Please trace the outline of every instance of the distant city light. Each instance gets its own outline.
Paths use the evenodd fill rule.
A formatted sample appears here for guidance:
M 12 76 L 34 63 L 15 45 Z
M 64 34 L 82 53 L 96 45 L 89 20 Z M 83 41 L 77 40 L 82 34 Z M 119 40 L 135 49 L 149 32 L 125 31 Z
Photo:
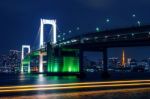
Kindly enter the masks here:
M 59 35 L 56 37 L 60 38 L 62 36 Z
M 77 30 L 80 30 L 79 26 L 78 28 L 77 26 Z
M 63 33 L 63 35 L 66 35 L 66 33 Z
M 117 36 L 120 37 L 119 33 Z
M 98 37 L 94 37 L 94 39 L 98 39 Z
M 105 38 L 108 38 L 108 36 L 105 36 Z

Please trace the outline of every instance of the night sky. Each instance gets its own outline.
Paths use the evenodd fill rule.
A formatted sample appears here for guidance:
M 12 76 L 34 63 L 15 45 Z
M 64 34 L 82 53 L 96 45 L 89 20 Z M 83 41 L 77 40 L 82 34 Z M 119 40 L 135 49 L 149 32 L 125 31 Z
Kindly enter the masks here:
M 57 25 L 59 28 L 59 32 L 66 32 L 66 33 L 70 30 L 72 30 L 72 34 L 74 35 L 77 27 L 80 27 L 80 33 L 90 32 L 92 31 L 94 32 L 96 27 L 99 27 L 101 31 L 102 30 L 114 28 L 134 26 L 137 25 L 137 21 L 140 21 L 142 25 L 146 24 L 150 24 L 150 0 L 0 0 L 0 34 L 1 34 L 0 38 L 1 46 L 0 50 L 0 54 L 5 53 L 6 53 L 11 49 L 15 49 L 20 50 L 22 44 L 28 44 L 33 45 L 35 41 L 38 31 L 40 23 L 40 18 L 44 18 L 55 19 L 57 20 Z M 139 56 L 139 58 L 148 57 L 150 56 L 150 47 L 144 47 L 140 48 L 126 48 L 128 56 L 135 57 Z M 112 49 L 109 53 L 110 56 L 119 56 L 122 48 L 119 49 Z M 110 22 L 106 22 L 109 18 Z M 135 14 L 135 17 L 131 16 Z M 115 52 L 115 54 L 110 52 Z

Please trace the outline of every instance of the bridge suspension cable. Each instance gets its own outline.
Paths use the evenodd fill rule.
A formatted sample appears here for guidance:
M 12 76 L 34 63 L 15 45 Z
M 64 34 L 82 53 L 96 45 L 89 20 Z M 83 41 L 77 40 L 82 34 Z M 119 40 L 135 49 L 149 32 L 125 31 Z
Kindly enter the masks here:
M 40 31 L 40 27 L 39 25 L 38 32 L 35 39 L 34 40 L 33 45 L 33 49 L 37 49 L 39 44 L 39 40 L 37 39 L 39 39 Z

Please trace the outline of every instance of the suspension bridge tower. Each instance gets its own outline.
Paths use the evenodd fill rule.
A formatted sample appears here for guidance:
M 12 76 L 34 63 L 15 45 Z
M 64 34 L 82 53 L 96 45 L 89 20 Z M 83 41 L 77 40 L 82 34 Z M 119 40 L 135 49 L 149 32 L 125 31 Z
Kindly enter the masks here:
M 27 54 L 29 54 L 31 52 L 30 47 L 30 45 L 22 45 L 21 58 L 21 73 L 24 73 L 24 64 L 28 65 L 27 66 L 27 70 L 29 74 L 30 70 L 30 61 L 28 60 L 27 59 L 25 63 L 24 61 L 25 55 L 25 49 L 29 50 L 28 51 Z
M 52 45 L 55 45 L 57 41 L 56 38 L 56 20 L 42 19 L 41 18 L 40 29 L 40 38 L 39 49 L 41 49 L 45 48 L 44 39 L 44 25 L 51 25 L 52 27 L 53 32 L 52 30 L 52 36 L 50 42 Z M 44 72 L 43 67 L 43 54 L 44 53 L 40 52 L 39 57 L 39 73 L 43 73 Z

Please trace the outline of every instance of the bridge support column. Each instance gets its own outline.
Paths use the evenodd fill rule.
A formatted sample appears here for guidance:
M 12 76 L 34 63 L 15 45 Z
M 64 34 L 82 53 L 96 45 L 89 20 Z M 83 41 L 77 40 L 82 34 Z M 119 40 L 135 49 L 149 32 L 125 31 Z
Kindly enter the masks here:
M 80 49 L 79 52 L 79 60 L 80 72 L 80 76 L 82 79 L 85 75 L 84 76 L 83 64 L 84 57 L 83 53 L 84 55 L 83 50 L 84 49 Z
M 107 52 L 107 48 L 104 48 L 103 51 L 103 68 L 102 77 L 104 78 L 108 78 L 109 76 L 107 63 L 108 57 Z
M 43 55 L 40 51 L 39 58 L 39 73 L 43 73 Z

